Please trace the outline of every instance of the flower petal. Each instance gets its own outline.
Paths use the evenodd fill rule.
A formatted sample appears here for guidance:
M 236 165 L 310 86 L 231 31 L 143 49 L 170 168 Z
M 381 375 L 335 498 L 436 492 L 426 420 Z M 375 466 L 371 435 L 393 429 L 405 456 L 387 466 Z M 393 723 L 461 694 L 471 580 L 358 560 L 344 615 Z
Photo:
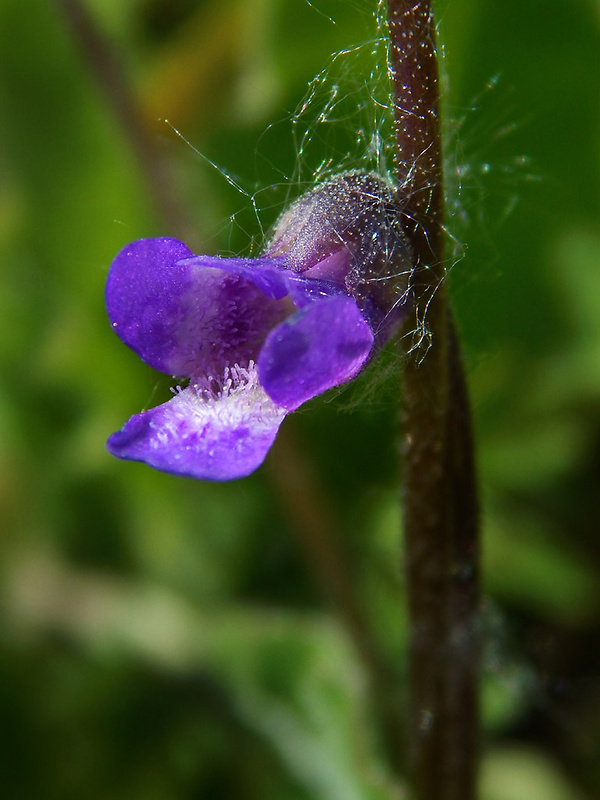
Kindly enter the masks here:
M 211 257 L 203 255 L 183 259 L 181 263 L 185 266 L 204 268 L 208 266 L 216 267 L 231 274 L 244 278 L 262 290 L 264 294 L 273 299 L 281 299 L 289 293 L 286 281 L 286 276 L 289 271 L 284 269 L 285 259 L 281 257 L 273 257 L 265 256 L 257 258 L 231 258 Z
M 308 305 L 321 301 L 328 297 L 341 295 L 348 296 L 344 286 L 336 282 L 319 279 L 307 279 L 287 270 L 285 278 L 291 300 L 298 309 L 301 309 Z
M 274 404 L 259 384 L 256 369 L 252 363 L 247 370 L 239 367 L 227 368 L 224 377 L 215 392 L 215 378 L 209 378 L 181 390 L 168 402 L 130 418 L 123 428 L 108 439 L 107 448 L 116 457 L 129 460 L 141 461 L 159 470 L 178 475 L 207 480 L 222 481 L 246 477 L 261 465 L 287 412 Z
M 316 395 L 355 377 L 367 360 L 373 344 L 373 334 L 354 300 L 346 296 L 334 296 L 312 303 L 287 319 L 270 333 L 264 343 L 259 357 L 258 366 L 260 381 L 268 395 L 278 405 L 290 411 Z
M 107 279 L 106 302 L 111 324 L 121 339 L 152 367 L 169 374 L 185 376 L 222 370 L 226 364 L 245 363 L 255 357 L 266 334 L 289 313 L 289 301 L 276 299 L 288 294 L 285 284 L 275 271 L 281 259 L 225 259 L 203 256 L 195 257 L 183 243 L 174 239 L 160 238 L 135 241 L 123 249 L 114 260 Z

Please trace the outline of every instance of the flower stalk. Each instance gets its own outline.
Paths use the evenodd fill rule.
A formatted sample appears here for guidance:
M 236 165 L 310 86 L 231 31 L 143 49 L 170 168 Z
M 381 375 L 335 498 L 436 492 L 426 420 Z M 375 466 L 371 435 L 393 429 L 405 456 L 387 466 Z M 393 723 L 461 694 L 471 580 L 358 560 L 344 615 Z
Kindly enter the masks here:
M 477 681 L 478 673 L 478 518 L 469 404 L 457 337 L 444 283 L 446 268 L 441 134 L 435 24 L 430 0 L 387 0 L 393 80 L 399 192 L 407 219 L 408 237 L 414 252 L 414 271 L 410 283 L 416 299 L 408 330 L 415 332 L 417 346 L 422 339 L 425 323 L 429 347 L 425 355 L 417 347 L 406 359 L 403 382 L 404 410 L 404 522 L 408 602 L 411 623 L 409 665 L 409 741 L 411 786 L 415 800 L 475 800 L 476 792 L 478 737 Z

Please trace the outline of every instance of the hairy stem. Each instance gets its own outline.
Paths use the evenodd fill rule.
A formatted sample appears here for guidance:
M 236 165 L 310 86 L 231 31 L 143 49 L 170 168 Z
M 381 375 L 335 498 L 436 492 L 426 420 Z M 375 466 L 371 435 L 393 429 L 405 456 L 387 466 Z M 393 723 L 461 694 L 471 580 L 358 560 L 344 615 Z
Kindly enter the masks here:
M 134 92 L 130 85 L 116 49 L 103 33 L 86 7 L 80 0 L 53 0 L 64 16 L 95 79 L 102 90 L 136 157 L 157 215 L 171 232 L 185 239 L 189 228 L 171 177 L 169 167 L 146 123 L 142 109 Z
M 404 374 L 404 515 L 408 598 L 411 624 L 409 737 L 412 791 L 416 800 L 475 800 L 478 738 L 477 682 L 479 648 L 477 630 L 478 594 L 478 517 L 469 403 L 456 333 L 445 289 L 444 206 L 438 77 L 434 21 L 430 0 L 387 0 L 395 99 L 395 115 L 399 190 L 414 251 L 414 275 L 411 282 L 416 304 L 411 330 L 422 333 L 424 315 L 430 344 L 426 355 L 409 353 Z

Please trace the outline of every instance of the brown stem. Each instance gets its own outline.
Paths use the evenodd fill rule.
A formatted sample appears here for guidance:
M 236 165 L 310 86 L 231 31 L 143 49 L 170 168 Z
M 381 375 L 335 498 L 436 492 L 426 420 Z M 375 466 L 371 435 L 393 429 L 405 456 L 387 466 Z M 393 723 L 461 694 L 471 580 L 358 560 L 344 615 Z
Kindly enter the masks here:
M 302 552 L 313 575 L 346 629 L 366 670 L 373 698 L 380 712 L 383 743 L 394 765 L 400 769 L 403 764 L 398 746 L 403 734 L 400 697 L 397 688 L 397 676 L 387 663 L 371 631 L 357 593 L 357 582 L 353 576 L 351 564 L 343 544 L 346 539 L 337 515 L 325 495 L 307 457 L 293 434 L 292 428 L 286 426 L 279 434 L 272 451 L 270 476 L 277 490 L 282 507 L 289 519 L 291 528 L 296 534 Z
M 421 329 L 423 312 L 431 346 L 423 359 L 409 355 L 404 372 L 404 513 L 408 599 L 411 623 L 409 736 L 412 786 L 415 800 L 475 800 L 478 738 L 477 687 L 478 659 L 477 613 L 478 607 L 478 519 L 469 404 L 457 339 L 444 285 L 445 263 L 443 222 L 444 208 L 438 78 L 434 21 L 430 0 L 388 0 L 391 58 L 394 80 L 399 193 L 408 221 L 407 228 L 414 247 L 414 273 L 411 283 L 415 298 L 413 331 Z
M 390 33 L 390 54 L 394 85 L 398 180 L 406 212 L 412 222 L 417 255 L 431 269 L 444 261 L 439 258 L 444 246 L 442 226 L 444 203 L 441 138 L 440 134 L 438 66 L 435 47 L 435 26 L 430 1 L 388 0 L 388 21 Z
M 169 167 L 146 123 L 142 109 L 127 79 L 116 48 L 108 41 L 88 10 L 80 0 L 54 0 L 66 19 L 94 77 L 103 91 L 136 156 L 157 214 L 172 234 L 186 238 L 188 227 L 185 223 L 186 217 L 179 202 L 176 189 L 172 183 Z
M 289 519 L 314 576 L 348 630 L 361 656 L 371 667 L 376 661 L 373 643 L 356 595 L 355 586 L 347 556 L 342 544 L 344 540 L 337 516 L 327 500 L 311 467 L 310 461 L 303 452 L 291 428 L 286 426 L 279 434 L 272 450 L 270 460 L 270 477 L 278 491 L 278 495 L 284 511 Z

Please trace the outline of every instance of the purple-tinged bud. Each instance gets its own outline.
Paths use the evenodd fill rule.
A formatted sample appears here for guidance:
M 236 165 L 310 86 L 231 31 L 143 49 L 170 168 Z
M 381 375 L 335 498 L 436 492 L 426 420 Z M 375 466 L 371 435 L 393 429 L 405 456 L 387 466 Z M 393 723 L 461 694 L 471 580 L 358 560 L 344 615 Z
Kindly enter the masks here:
M 342 284 L 346 292 L 353 297 L 380 337 L 387 338 L 390 334 L 390 326 L 398 322 L 401 315 L 395 312 L 406 300 L 412 264 L 412 252 L 403 228 L 404 216 L 392 187 L 380 176 L 374 173 L 352 171 L 335 176 L 297 199 L 279 218 L 267 250 L 266 256 L 283 256 L 286 267 L 308 278 L 326 280 Z

